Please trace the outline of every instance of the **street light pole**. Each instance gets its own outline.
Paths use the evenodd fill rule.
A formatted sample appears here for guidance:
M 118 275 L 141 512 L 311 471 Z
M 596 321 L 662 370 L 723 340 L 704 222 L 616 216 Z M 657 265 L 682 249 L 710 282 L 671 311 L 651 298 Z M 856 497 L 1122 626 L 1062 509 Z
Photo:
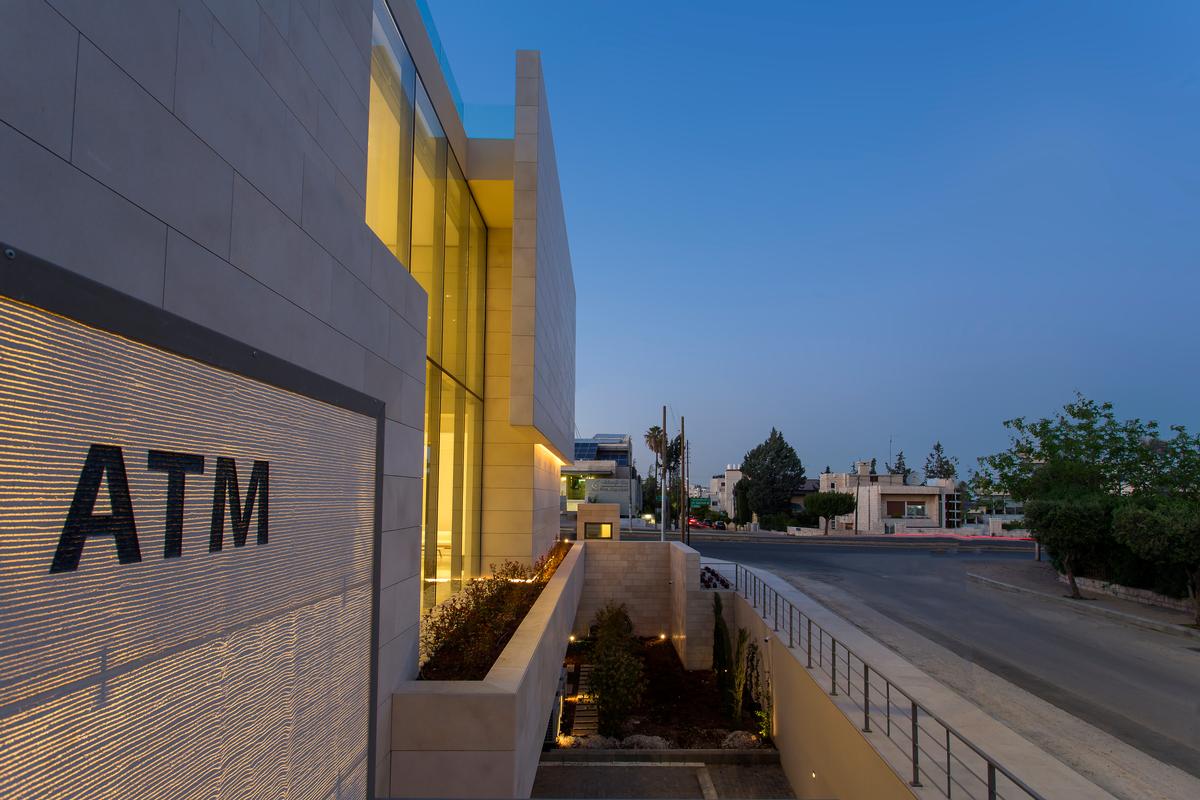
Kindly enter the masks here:
M 667 453 L 669 441 L 667 435 L 667 409 L 665 404 L 662 408 L 662 429 L 660 445 L 662 466 L 660 477 L 660 484 L 659 488 L 661 503 L 660 528 L 660 542 L 665 540 L 668 511 L 668 498 L 666 482 L 667 468 Z
M 687 544 L 688 532 L 688 516 L 690 512 L 690 494 L 687 475 L 687 460 L 686 456 L 687 444 L 685 429 L 685 418 L 681 414 L 680 455 L 681 497 L 680 520 L 680 541 Z

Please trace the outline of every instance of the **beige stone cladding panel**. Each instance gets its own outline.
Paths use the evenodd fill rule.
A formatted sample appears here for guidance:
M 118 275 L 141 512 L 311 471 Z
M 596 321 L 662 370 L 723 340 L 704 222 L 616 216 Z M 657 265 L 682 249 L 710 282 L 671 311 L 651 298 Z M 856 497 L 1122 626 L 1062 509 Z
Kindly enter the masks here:
M 585 586 L 574 628 L 575 635 L 586 636 L 596 611 L 610 602 L 626 604 L 637 636 L 656 636 L 669 633 L 672 619 L 671 578 L 669 544 L 660 542 L 606 541 L 589 540 L 584 545 L 588 555 L 586 565 Z
M 514 145 L 513 302 L 512 397 L 509 416 L 514 425 L 533 425 L 562 455 L 569 455 L 573 444 L 575 377 L 576 296 L 552 132 L 540 55 L 534 51 L 517 51 L 516 127 Z
M 685 668 L 690 670 L 711 669 L 714 630 L 713 599 L 714 591 L 700 589 L 700 553 L 679 543 L 670 543 L 670 565 L 672 602 L 671 639 Z M 728 597 L 722 597 L 723 601 L 728 602 Z
M 386 403 L 378 706 L 380 742 L 388 741 L 390 688 L 415 674 L 426 294 L 367 228 L 364 217 L 371 21 L 371 0 L 254 3 L 136 0 L 113 4 L 76 0 L 16 0 L 0 5 L 0 46 L 13 68 L 0 69 L 0 228 L 5 242 Z M 375 760 L 381 789 L 389 773 L 386 745 Z

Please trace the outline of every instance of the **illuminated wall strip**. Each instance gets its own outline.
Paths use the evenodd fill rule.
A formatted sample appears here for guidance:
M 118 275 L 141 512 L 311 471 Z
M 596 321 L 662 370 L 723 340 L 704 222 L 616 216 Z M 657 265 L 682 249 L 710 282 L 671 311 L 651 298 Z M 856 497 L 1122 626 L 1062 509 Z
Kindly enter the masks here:
M 370 695 L 372 572 L 375 508 L 376 420 L 254 381 L 0 298 L 0 663 L 0 797 L 146 798 L 211 797 L 215 798 L 302 797 L 365 796 Z M 90 538 L 75 572 L 48 571 L 91 444 L 122 447 L 142 558 L 139 563 L 119 564 L 112 537 Z M 224 550 L 208 552 L 216 457 L 235 458 L 243 502 L 253 461 L 269 461 L 269 543 L 256 546 L 253 521 L 246 547 L 234 548 L 228 522 Z M 163 559 L 168 476 L 146 470 L 149 449 L 202 454 L 206 472 L 186 479 L 181 558 Z M 102 485 L 95 513 L 108 513 L 108 488 Z

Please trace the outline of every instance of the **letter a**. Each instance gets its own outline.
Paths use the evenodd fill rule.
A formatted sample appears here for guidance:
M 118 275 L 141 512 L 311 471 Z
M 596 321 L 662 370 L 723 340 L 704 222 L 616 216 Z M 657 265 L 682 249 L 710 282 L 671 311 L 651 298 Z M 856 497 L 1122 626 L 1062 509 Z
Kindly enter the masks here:
M 86 539 L 91 536 L 114 536 L 119 564 L 140 562 L 141 558 L 126 471 L 121 448 L 116 446 L 92 444 L 84 464 L 50 570 L 53 573 L 77 570 Z M 111 514 L 97 515 L 93 513 L 102 479 L 106 474 L 108 482 Z

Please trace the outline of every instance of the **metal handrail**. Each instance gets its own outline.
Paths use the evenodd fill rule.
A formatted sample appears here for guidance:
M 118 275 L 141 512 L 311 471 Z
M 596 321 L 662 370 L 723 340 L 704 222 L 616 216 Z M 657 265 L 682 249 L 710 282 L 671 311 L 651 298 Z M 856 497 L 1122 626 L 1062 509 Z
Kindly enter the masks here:
M 872 689 L 885 697 L 886 738 L 898 747 L 912 766 L 910 785 L 920 788 L 922 772 L 933 783 L 934 776 L 925 766 L 935 758 L 928 750 L 920 746 L 923 719 L 931 720 L 943 729 L 945 745 L 945 785 L 934 787 L 948 798 L 952 797 L 952 785 L 964 786 L 953 774 L 952 759 L 956 761 L 973 777 L 986 786 L 986 800 L 998 800 L 997 776 L 1002 775 L 1032 800 L 1047 800 L 935 713 L 917 701 L 902 688 L 848 647 L 749 568 L 735 562 L 734 591 L 748 601 L 781 638 L 786 630 L 789 650 L 798 649 L 807 656 L 807 669 L 819 670 L 830 676 L 829 695 L 843 697 L 858 706 L 850 690 L 850 682 L 856 675 L 850 659 L 856 659 L 862 666 L 862 704 L 864 733 L 881 732 L 871 727 Z M 905 737 L 911 745 L 911 753 L 891 736 L 893 692 L 907 701 L 911 726 Z M 964 745 L 985 763 L 987 775 L 980 775 L 952 751 L 952 739 Z M 845 692 L 838 692 L 838 656 L 845 664 Z M 817 636 L 818 654 L 815 667 L 813 659 L 813 643 L 814 627 Z M 827 663 L 825 643 L 826 636 L 830 640 L 829 658 Z M 781 629 L 781 603 L 787 616 Z M 926 738 L 934 735 L 925 729 Z M 923 764 L 921 753 L 927 757 Z

